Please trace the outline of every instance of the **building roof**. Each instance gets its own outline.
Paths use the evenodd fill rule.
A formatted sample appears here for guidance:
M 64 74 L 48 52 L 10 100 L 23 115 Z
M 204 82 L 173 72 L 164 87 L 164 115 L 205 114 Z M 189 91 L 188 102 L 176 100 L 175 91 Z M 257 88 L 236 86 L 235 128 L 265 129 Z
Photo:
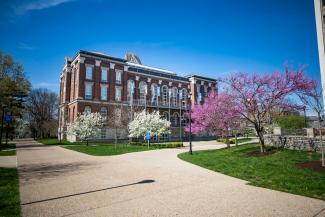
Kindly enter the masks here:
M 125 63 L 126 61 L 125 59 L 121 58 L 119 58 L 107 55 L 99 52 L 89 51 L 80 50 L 74 57 L 73 60 L 80 54 L 83 54 L 92 56 L 101 58 L 108 59 L 121 62 Z
M 191 74 L 184 77 L 189 78 L 191 78 L 192 77 L 204 80 L 207 80 L 212 82 L 216 82 L 217 80 L 216 79 L 203 76 L 202 76 L 195 74 Z
M 142 65 L 140 60 L 139 57 L 134 54 L 130 53 L 126 55 L 127 59 L 114 57 L 101 53 L 102 52 L 90 51 L 81 50 L 70 60 L 73 61 L 78 55 L 82 55 L 82 54 L 100 58 L 108 59 L 120 62 L 125 64 L 129 66 L 128 70 L 134 72 L 141 73 L 154 76 L 162 77 L 170 79 L 183 81 L 188 83 L 189 79 L 189 78 L 193 77 L 201 80 L 205 80 L 213 82 L 216 82 L 216 79 L 206 77 L 195 74 L 193 74 L 186 76 L 178 76 L 177 73 L 167 70 L 159 68 Z M 131 56 L 135 56 L 138 63 L 133 63 L 135 62 L 130 61 Z

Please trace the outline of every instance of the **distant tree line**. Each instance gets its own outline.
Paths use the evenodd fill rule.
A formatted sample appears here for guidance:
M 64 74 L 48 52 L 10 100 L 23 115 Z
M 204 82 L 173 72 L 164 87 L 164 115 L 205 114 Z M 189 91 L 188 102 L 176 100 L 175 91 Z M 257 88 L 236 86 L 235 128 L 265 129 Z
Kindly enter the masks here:
M 57 94 L 46 89 L 32 89 L 30 81 L 27 78 L 23 65 L 15 60 L 10 54 L 4 54 L 0 48 L 0 113 L 1 117 L 0 148 L 1 151 L 1 145 L 4 139 L 7 140 L 16 136 L 24 136 L 43 137 L 56 136 L 58 117 L 58 96 Z

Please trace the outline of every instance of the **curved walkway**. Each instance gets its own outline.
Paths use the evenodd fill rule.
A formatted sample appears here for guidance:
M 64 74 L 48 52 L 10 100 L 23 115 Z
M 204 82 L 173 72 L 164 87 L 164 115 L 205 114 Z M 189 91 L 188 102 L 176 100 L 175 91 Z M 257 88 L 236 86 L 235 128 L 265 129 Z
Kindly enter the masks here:
M 269 216 L 286 216 L 290 217 L 297 216 L 325 216 L 325 201 L 290 194 L 247 185 L 245 181 L 214 172 L 185 162 L 177 158 L 178 154 L 188 149 L 168 149 L 131 153 L 117 156 L 101 157 L 91 156 L 69 150 L 56 146 L 43 146 L 31 140 L 17 141 L 18 166 L 20 181 L 20 190 L 23 216 L 139 216 L 194 216 L 198 217 L 211 216 L 254 216 L 258 217 Z M 224 147 L 223 143 L 211 142 L 194 142 L 194 150 L 203 149 L 212 149 Z

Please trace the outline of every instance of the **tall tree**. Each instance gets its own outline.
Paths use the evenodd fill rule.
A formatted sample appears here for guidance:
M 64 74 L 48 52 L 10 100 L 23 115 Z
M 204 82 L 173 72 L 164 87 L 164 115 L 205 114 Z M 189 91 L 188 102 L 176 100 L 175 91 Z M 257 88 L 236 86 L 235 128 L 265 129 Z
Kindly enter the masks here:
M 191 113 L 192 121 L 192 133 L 199 134 L 203 132 L 207 132 L 213 135 L 219 135 L 221 134 L 227 138 L 227 145 L 229 146 L 228 138 L 232 130 L 239 127 L 240 118 L 241 118 L 237 110 L 238 109 L 231 95 L 224 93 L 217 94 L 211 91 L 205 99 L 205 103 L 202 105 L 196 105 L 192 110 L 192 115 Z M 185 130 L 188 132 L 189 128 L 188 126 Z
M 30 90 L 30 82 L 27 80 L 25 72 L 23 67 L 20 63 L 16 62 L 12 56 L 8 54 L 3 54 L 0 48 L 0 98 L 1 120 L 0 145 L 2 141 L 3 125 L 3 119 L 5 112 L 11 113 L 12 116 L 16 117 L 20 117 L 22 113 L 24 99 L 27 97 Z
M 219 93 L 221 97 L 216 97 L 208 98 L 208 103 L 200 108 L 201 112 L 193 111 L 194 117 L 197 113 L 207 114 L 202 117 L 198 114 L 199 120 L 193 123 L 198 123 L 194 128 L 194 129 L 202 127 L 201 121 L 203 123 L 203 127 L 209 126 L 213 126 L 214 121 L 219 128 L 226 123 L 224 120 L 235 121 L 230 118 L 237 115 L 241 118 L 252 124 L 254 127 L 260 143 L 261 153 L 266 151 L 264 139 L 264 135 L 266 128 L 274 117 L 274 111 L 281 109 L 299 109 L 302 107 L 289 100 L 290 96 L 297 94 L 305 94 L 310 92 L 314 86 L 314 81 L 306 77 L 303 68 L 296 71 L 289 69 L 287 66 L 284 73 L 276 72 L 269 74 L 260 74 L 236 73 L 231 75 L 227 78 L 221 80 L 225 85 L 222 92 L 221 90 Z M 210 115 L 214 118 L 216 114 L 212 112 L 207 112 L 210 110 L 209 105 L 218 105 L 218 100 L 220 100 L 223 104 L 219 106 L 214 106 L 220 114 L 212 121 Z M 229 98 L 226 100 L 222 100 L 223 96 Z M 206 121 L 212 124 L 204 125 Z
M 27 99 L 25 106 L 27 111 L 27 119 L 31 130 L 35 137 L 48 137 L 55 134 L 57 130 L 58 114 L 58 95 L 55 93 L 47 89 L 40 88 L 40 89 L 33 89 Z
M 228 93 L 232 96 L 238 108 L 237 110 L 239 114 L 254 126 L 256 132 L 260 142 L 261 152 L 266 152 L 265 146 L 264 137 L 265 126 L 270 123 L 275 108 L 290 109 L 301 109 L 301 106 L 291 102 L 288 98 L 291 96 L 298 94 L 307 93 L 313 89 L 315 82 L 307 77 L 304 72 L 304 66 L 295 71 L 286 66 L 284 73 L 276 72 L 269 74 L 258 74 L 238 73 L 234 74 L 223 80 L 226 85 L 225 90 Z

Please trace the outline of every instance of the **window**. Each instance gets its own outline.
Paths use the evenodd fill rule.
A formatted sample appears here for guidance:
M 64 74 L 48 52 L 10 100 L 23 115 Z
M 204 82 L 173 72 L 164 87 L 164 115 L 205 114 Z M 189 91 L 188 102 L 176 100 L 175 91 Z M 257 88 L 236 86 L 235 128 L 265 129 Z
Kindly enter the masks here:
M 196 86 L 197 98 L 197 102 L 201 102 L 202 101 L 202 97 L 200 89 L 200 84 L 197 84 Z
M 158 91 L 159 93 L 158 89 L 158 85 L 154 83 L 151 85 L 151 93 L 152 97 L 151 101 L 153 105 L 157 105 L 158 101 L 158 93 L 159 95 Z
M 183 127 L 184 126 L 185 126 L 187 122 L 187 120 L 185 114 L 183 114 L 181 122 Z
M 163 100 L 163 105 L 168 105 L 168 87 L 167 86 L 163 86 L 162 88 Z
M 147 92 L 147 86 L 146 82 L 142 81 L 141 81 L 139 85 L 140 93 L 140 104 L 145 104 Z
M 105 139 L 106 137 L 106 128 L 102 128 L 101 131 L 101 139 Z
M 185 108 L 187 103 L 187 91 L 184 87 L 182 90 L 181 99 L 182 107 Z
M 85 86 L 85 99 L 92 99 L 92 90 L 93 84 L 91 83 L 86 83 Z
M 166 120 L 169 120 L 169 113 L 168 112 L 164 112 L 163 114 L 163 118 Z
M 175 86 L 172 90 L 172 105 L 175 106 L 177 105 L 177 98 L 178 90 Z
M 107 68 L 102 68 L 101 71 L 101 81 L 103 82 L 107 82 L 107 71 L 108 73 Z
M 75 107 L 73 107 L 72 117 L 72 121 L 74 121 L 75 117 Z
M 86 79 L 91 80 L 93 79 L 93 67 L 91 66 L 86 66 Z
M 206 84 L 204 87 L 204 96 L 206 97 L 208 94 L 208 86 Z
M 174 113 L 173 116 L 173 120 L 172 124 L 175 126 L 177 126 L 179 122 L 179 117 L 178 113 Z
M 91 112 L 91 107 L 89 106 L 85 106 L 84 111 L 85 114 L 90 114 Z
M 107 120 L 107 108 L 105 107 L 101 107 L 100 114 L 103 120 Z
M 131 100 L 132 98 L 133 100 L 134 90 L 135 85 L 133 80 L 128 80 L 127 91 L 127 101 L 130 102 Z
M 115 87 L 115 100 L 117 101 L 121 101 L 122 100 L 121 97 L 121 87 Z
M 116 70 L 116 84 L 121 84 L 122 71 L 118 70 Z
M 107 100 L 107 85 L 101 85 L 101 100 Z

